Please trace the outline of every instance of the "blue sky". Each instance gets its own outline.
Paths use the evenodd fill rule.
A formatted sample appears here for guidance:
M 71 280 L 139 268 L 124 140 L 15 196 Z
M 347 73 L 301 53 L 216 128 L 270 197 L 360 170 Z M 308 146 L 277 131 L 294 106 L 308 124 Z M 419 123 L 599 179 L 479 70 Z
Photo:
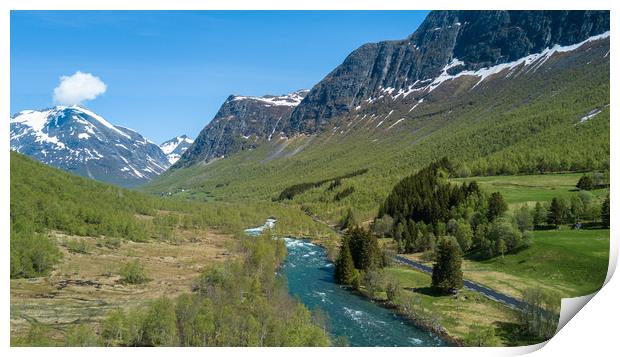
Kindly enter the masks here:
M 81 71 L 99 77 L 108 88 L 104 94 L 84 104 L 113 123 L 131 128 L 158 143 L 180 134 L 195 136 L 212 118 L 229 94 L 257 95 L 286 93 L 299 89 L 310 88 L 344 60 L 350 52 L 364 43 L 403 38 L 414 32 L 426 15 L 426 11 L 110 11 L 12 11 L 11 16 L 11 112 L 54 106 L 53 92 L 61 76 Z

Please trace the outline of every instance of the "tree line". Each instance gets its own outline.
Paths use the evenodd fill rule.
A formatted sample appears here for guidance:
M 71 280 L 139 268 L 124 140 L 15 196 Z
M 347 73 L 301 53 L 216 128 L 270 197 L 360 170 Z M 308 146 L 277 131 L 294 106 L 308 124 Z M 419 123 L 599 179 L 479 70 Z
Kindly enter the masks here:
M 399 253 L 413 253 L 434 250 L 441 237 L 452 237 L 457 243 L 462 253 L 475 252 L 486 258 L 500 255 L 520 249 L 528 244 L 529 238 L 526 227 L 520 227 L 513 216 L 506 214 L 508 207 L 501 193 L 495 192 L 488 195 L 481 191 L 476 182 L 457 184 L 450 183 L 448 179 L 454 172 L 454 165 L 445 158 L 435 162 L 397 183 L 380 208 L 373 225 L 376 232 L 394 238 Z

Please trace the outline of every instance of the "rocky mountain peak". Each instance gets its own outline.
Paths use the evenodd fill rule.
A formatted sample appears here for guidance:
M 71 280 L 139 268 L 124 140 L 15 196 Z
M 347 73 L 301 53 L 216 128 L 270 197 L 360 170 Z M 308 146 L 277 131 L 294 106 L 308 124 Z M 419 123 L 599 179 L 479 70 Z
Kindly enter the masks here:
M 549 47 L 574 44 L 609 30 L 609 12 L 605 11 L 433 11 L 413 34 L 401 41 L 387 41 L 363 45 L 348 56 L 343 63 L 331 72 L 308 93 L 305 99 L 292 113 L 289 131 L 312 133 L 322 130 L 329 119 L 353 109 L 365 100 L 379 96 L 381 91 L 388 88 L 398 91 L 407 89 L 419 82 L 430 81 L 441 75 L 446 66 L 453 63 L 448 74 L 466 70 L 475 70 L 516 60 L 532 53 L 540 52 Z
M 10 119 L 11 149 L 29 156 L 49 165 L 90 178 L 123 186 L 133 186 L 143 183 L 164 172 L 170 165 L 166 156 L 159 147 L 132 129 L 114 125 L 101 116 L 82 106 L 58 106 L 42 110 L 28 110 L 17 113 Z
M 253 149 L 260 140 L 272 140 L 288 130 L 289 118 L 294 108 L 302 102 L 309 90 L 299 90 L 288 94 L 278 95 L 250 96 L 232 95 L 228 97 L 210 123 L 206 125 L 194 142 L 180 159 L 175 164 L 173 168 L 193 165 L 193 164 L 218 158 L 239 150 Z

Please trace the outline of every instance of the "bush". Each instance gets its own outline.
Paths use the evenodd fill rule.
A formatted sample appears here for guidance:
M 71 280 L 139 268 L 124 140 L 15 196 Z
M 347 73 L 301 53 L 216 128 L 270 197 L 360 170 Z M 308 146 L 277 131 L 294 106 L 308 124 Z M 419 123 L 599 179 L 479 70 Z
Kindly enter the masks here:
M 49 326 L 38 323 L 31 324 L 25 337 L 17 339 L 11 343 L 14 346 L 42 347 L 51 347 L 56 346 L 56 343 L 52 340 L 51 335 L 51 329 Z
M 145 315 L 142 326 L 142 344 L 148 346 L 173 346 L 178 344 L 178 339 L 174 304 L 169 298 L 160 298 L 152 303 Z
M 387 299 L 392 302 L 395 303 L 401 295 L 401 288 L 400 281 L 397 279 L 389 279 L 386 285 L 386 289 Z
M 120 274 L 124 283 L 131 284 L 140 284 L 144 283 L 148 281 L 144 268 L 137 259 L 127 263 L 121 270 Z
M 105 247 L 109 249 L 117 249 L 120 247 L 121 243 L 121 239 L 116 237 L 106 237 L 99 239 L 97 242 L 97 246 L 101 247 Z
M 519 311 L 519 320 L 522 325 L 530 335 L 540 338 L 547 339 L 551 338 L 555 333 L 559 321 L 560 303 L 561 299 L 558 295 L 546 292 L 539 288 L 527 288 L 523 293 L 523 300 L 525 307 Z
M 10 254 L 11 278 L 28 278 L 46 275 L 56 263 L 60 260 L 61 254 L 56 245 L 50 238 L 41 234 L 18 233 L 11 229 L 10 246 Z
M 497 338 L 495 334 L 494 327 L 489 326 L 474 325 L 470 327 L 469 331 L 465 337 L 464 342 L 466 346 L 482 347 L 489 346 L 497 346 Z
M 98 339 L 96 334 L 91 327 L 84 325 L 77 325 L 67 330 L 65 337 L 65 346 L 70 347 L 86 347 L 99 346 Z
M 88 254 L 91 250 L 91 245 L 84 239 L 71 239 L 66 241 L 62 244 L 72 253 L 83 254 Z
M 127 322 L 124 314 L 122 310 L 118 309 L 111 311 L 101 324 L 101 335 L 104 340 L 106 345 L 114 345 L 121 344 L 128 339 L 129 334 L 127 328 Z

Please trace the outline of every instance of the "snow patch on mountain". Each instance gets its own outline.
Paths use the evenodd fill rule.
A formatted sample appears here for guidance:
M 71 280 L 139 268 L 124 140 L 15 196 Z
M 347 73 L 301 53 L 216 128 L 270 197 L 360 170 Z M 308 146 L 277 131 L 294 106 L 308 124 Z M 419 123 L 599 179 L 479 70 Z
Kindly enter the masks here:
M 160 148 L 133 130 L 113 125 L 101 116 L 82 106 L 59 106 L 39 111 L 28 110 L 17 113 L 10 119 L 11 149 L 22 153 L 49 165 L 91 178 L 124 186 L 133 186 L 144 182 L 164 172 L 170 164 L 167 157 Z
M 262 102 L 269 106 L 288 106 L 295 107 L 300 104 L 303 99 L 305 95 L 310 90 L 301 90 L 288 94 L 279 96 L 275 96 L 269 95 L 259 97 L 251 96 L 233 96 L 232 101 L 248 100 L 252 100 Z
M 181 135 L 167 141 L 159 145 L 160 148 L 167 157 L 170 164 L 174 164 L 189 147 L 193 144 L 194 140 L 185 135 Z

